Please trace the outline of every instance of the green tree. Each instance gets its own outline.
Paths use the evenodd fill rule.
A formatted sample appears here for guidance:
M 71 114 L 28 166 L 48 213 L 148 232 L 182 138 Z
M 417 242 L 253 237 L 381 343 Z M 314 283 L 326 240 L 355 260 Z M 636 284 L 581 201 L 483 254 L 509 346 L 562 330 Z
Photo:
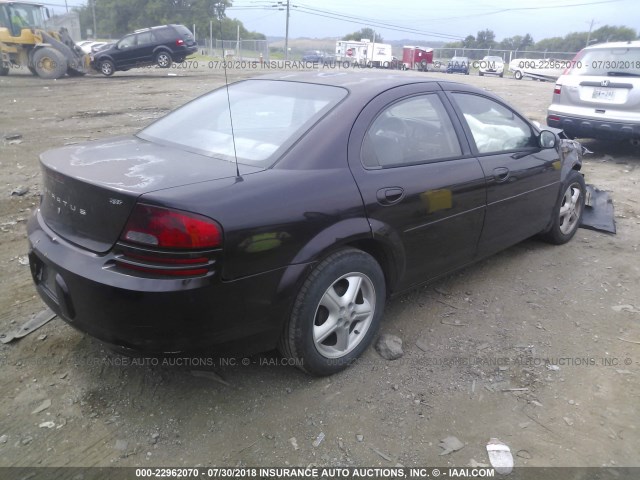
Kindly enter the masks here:
M 496 49 L 507 50 L 525 50 L 532 46 L 535 43 L 532 38 L 530 34 L 526 34 L 524 37 L 519 35 L 513 37 L 509 37 L 504 39 L 496 45 Z
M 231 5 L 231 0 L 94 0 L 98 32 L 94 32 L 94 37 L 107 38 L 118 38 L 134 30 L 151 26 L 172 23 L 182 24 L 192 29 L 195 24 L 197 36 L 209 35 L 210 21 L 214 21 L 213 38 L 222 38 L 228 40 L 236 39 L 239 25 L 241 39 L 266 39 L 263 34 L 248 31 L 239 20 L 224 17 L 218 21 L 221 8 L 217 5 L 222 4 L 225 8 Z M 78 8 L 83 35 L 89 29 L 93 30 L 93 16 L 92 9 L 89 5 Z
M 636 30 L 622 26 L 612 26 L 606 25 L 591 32 L 591 35 L 587 32 L 573 32 L 568 34 L 563 37 L 555 37 L 541 40 L 535 44 L 534 49 L 537 50 L 553 52 L 577 52 L 586 46 L 588 37 L 590 44 L 617 41 L 628 41 L 637 39 L 638 37 Z
M 489 29 L 487 29 L 478 32 L 476 38 L 476 48 L 487 49 L 496 47 L 495 35 L 493 31 Z
M 462 42 L 462 46 L 466 48 L 476 48 L 476 38 L 472 35 L 468 35 Z
M 368 39 L 374 42 L 378 43 L 382 43 L 383 39 L 381 35 L 377 34 L 373 29 L 369 28 L 364 28 L 360 30 L 346 35 L 341 39 L 347 41 L 351 40 L 358 41 L 362 39 Z

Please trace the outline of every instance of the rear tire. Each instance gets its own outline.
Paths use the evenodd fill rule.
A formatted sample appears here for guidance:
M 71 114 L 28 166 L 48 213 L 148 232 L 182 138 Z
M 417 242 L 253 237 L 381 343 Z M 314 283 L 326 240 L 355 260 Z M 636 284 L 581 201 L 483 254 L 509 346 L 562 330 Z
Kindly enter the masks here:
M 518 70 L 514 72 L 514 78 L 517 80 L 521 80 L 523 76 L 521 71 Z
M 2 65 L 4 66 L 0 66 L 0 76 L 6 76 L 9 74 L 10 68 L 11 67 L 6 66 Z
M 57 79 L 63 77 L 67 70 L 67 63 L 66 59 L 62 53 L 50 47 L 44 47 L 37 50 L 33 54 L 33 62 L 34 68 L 38 76 L 44 79 Z
M 348 248 L 332 254 L 315 267 L 303 284 L 296 298 L 292 311 L 281 338 L 278 348 L 283 356 L 291 360 L 302 370 L 310 374 L 321 376 L 331 375 L 344 369 L 356 360 L 371 343 L 378 329 L 385 305 L 386 290 L 384 275 L 381 268 L 374 258 L 362 251 Z
M 553 210 L 553 223 L 550 229 L 541 235 L 542 239 L 550 243 L 557 245 L 565 244 L 572 239 L 580 225 L 583 216 L 586 188 L 584 178 L 578 171 L 572 169 L 562 186 L 562 194 Z
M 170 52 L 162 51 L 156 55 L 156 64 L 161 68 L 170 68 L 173 62 Z

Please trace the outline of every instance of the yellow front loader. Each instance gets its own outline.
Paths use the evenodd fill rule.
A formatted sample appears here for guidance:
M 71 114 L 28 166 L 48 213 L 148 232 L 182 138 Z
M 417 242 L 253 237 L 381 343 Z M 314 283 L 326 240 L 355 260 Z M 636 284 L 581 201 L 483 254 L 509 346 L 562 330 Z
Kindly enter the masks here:
M 71 38 L 65 28 L 55 31 L 46 28 L 46 21 L 49 17 L 49 10 L 40 4 L 17 1 L 0 0 L 0 75 L 7 75 L 12 67 L 27 67 L 31 73 L 42 78 L 53 79 L 60 78 L 66 74 L 73 76 L 83 75 L 89 71 L 90 64 L 88 55 L 84 54 Z

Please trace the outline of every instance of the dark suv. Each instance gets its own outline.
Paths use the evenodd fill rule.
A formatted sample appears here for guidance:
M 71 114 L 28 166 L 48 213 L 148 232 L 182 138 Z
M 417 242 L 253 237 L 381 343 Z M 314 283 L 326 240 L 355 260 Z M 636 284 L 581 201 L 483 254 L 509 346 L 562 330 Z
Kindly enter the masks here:
M 133 68 L 156 64 L 162 68 L 170 68 L 173 62 L 180 63 L 189 55 L 197 52 L 197 45 L 192 34 L 188 28 L 182 25 L 172 25 L 174 24 L 141 29 L 125 36 L 114 44 L 93 54 L 91 58 L 92 66 L 106 76 L 110 76 L 116 71 L 124 71 Z

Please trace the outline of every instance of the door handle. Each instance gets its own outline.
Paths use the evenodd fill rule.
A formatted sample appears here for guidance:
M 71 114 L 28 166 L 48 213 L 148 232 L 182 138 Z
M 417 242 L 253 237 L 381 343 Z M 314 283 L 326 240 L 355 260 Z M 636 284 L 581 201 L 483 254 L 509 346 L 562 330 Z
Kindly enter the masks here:
M 387 187 L 378 190 L 376 195 L 378 203 L 382 205 L 387 206 L 395 204 L 401 201 L 404 197 L 404 190 L 400 187 Z
M 498 167 L 493 170 L 493 174 L 494 178 L 497 183 L 502 183 L 508 180 L 510 175 L 510 172 L 508 168 L 504 167 Z

